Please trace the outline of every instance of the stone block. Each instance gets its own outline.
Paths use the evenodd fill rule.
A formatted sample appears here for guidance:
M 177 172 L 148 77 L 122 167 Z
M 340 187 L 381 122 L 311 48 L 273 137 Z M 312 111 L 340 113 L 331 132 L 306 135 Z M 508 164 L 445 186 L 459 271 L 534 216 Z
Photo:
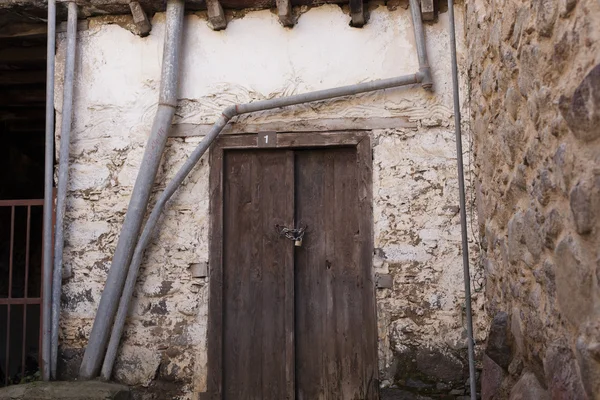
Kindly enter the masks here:
M 600 400 L 600 319 L 596 318 L 595 320 L 589 321 L 582 327 L 580 335 L 577 340 L 576 346 L 579 369 L 585 390 L 591 400 Z
M 548 394 L 543 388 L 533 373 L 527 372 L 522 375 L 522 376 L 512 389 L 510 393 L 509 400 L 551 400 Z
M 562 217 L 559 210 L 555 208 L 549 211 L 545 218 L 544 223 L 542 229 L 542 236 L 544 239 L 544 245 L 550 249 L 554 248 L 555 242 L 561 232 L 563 228 L 563 222 Z
M 526 246 L 529 251 L 533 257 L 535 261 L 539 260 L 540 255 L 542 250 L 542 240 L 541 233 L 542 233 L 540 225 L 538 221 L 539 219 L 537 214 L 534 209 L 530 208 L 525 212 L 523 230 L 523 234 Z
M 587 234 L 591 232 L 595 222 L 595 213 L 592 207 L 592 188 L 588 181 L 582 180 L 577 183 L 571 191 L 570 196 L 570 206 L 576 228 L 577 233 L 582 234 Z
M 579 326 L 588 316 L 593 307 L 592 298 L 593 284 L 591 263 L 585 262 L 580 246 L 573 237 L 568 236 L 559 242 L 555 250 L 556 267 L 555 269 L 557 297 L 561 315 L 575 326 Z
M 512 358 L 513 339 L 510 331 L 509 322 L 509 315 L 505 312 L 499 312 L 494 317 L 491 323 L 486 346 L 485 353 L 494 363 L 507 370 Z
M 500 399 L 500 389 L 505 376 L 504 370 L 490 358 L 484 354 L 483 357 L 483 366 L 481 382 L 481 400 L 489 400 Z
M 558 0 L 539 0 L 534 3 L 536 6 L 536 23 L 538 32 L 540 36 L 545 37 L 550 37 L 552 33 L 555 23 L 557 17 L 558 3 L 557 5 Z
M 600 138 L 600 63 L 592 69 L 575 90 L 572 97 L 561 96 L 559 100 L 559 108 L 563 117 L 572 133 L 581 141 L 588 142 Z
M 519 46 L 521 39 L 521 37 L 527 27 L 529 19 L 530 12 L 529 7 L 521 7 L 517 15 L 516 19 L 512 33 L 512 37 L 510 43 L 516 50 Z
M 504 105 L 509 114 L 513 120 L 517 120 L 518 113 L 522 99 L 522 97 L 518 91 L 513 87 L 509 87 L 505 94 Z
M 523 243 L 524 217 L 522 211 L 517 211 L 513 216 L 508 223 L 508 258 L 511 263 L 515 263 L 520 259 L 523 252 Z
M 549 345 L 544 356 L 544 364 L 545 378 L 549 394 L 552 399 L 584 399 L 586 398 L 577 369 L 576 361 L 568 345 L 564 341 L 560 340 Z
M 577 3 L 577 0 L 559 0 L 559 14 L 561 18 L 567 18 L 575 7 Z

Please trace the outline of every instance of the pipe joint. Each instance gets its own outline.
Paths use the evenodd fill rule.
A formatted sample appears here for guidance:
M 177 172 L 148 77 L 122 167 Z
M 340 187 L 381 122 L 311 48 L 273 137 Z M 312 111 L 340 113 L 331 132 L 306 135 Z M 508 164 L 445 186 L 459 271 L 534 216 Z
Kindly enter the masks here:
M 158 104 L 160 106 L 165 106 L 170 107 L 174 109 L 176 109 L 177 105 L 177 101 L 172 102 L 168 101 L 164 101 L 160 100 Z
M 223 110 L 222 115 L 228 120 L 239 114 L 238 110 L 237 105 L 232 105 L 227 107 Z
M 422 87 L 427 90 L 432 90 L 433 85 L 433 81 L 431 72 L 431 68 L 428 66 L 424 66 L 419 69 L 419 71 L 417 74 L 418 80 L 421 84 Z

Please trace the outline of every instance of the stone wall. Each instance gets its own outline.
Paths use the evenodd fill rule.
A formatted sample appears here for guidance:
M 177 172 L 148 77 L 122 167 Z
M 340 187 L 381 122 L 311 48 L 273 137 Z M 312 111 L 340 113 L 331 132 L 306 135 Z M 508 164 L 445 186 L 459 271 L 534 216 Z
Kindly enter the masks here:
M 385 387 L 421 392 L 462 394 L 467 375 L 455 149 L 453 123 L 447 13 L 442 13 L 437 23 L 426 26 L 427 45 L 433 72 L 435 92 L 430 94 L 419 87 L 396 89 L 240 117 L 235 122 L 238 127 L 269 122 L 289 122 L 335 118 L 394 118 L 403 122 L 391 128 L 371 131 L 374 154 L 374 271 L 393 275 L 393 288 L 377 291 L 381 384 Z M 141 39 L 125 29 L 127 17 L 90 19 L 89 30 L 79 32 L 65 255 L 65 267 L 60 342 L 61 349 L 60 372 L 64 379 L 76 376 L 108 270 L 157 103 L 165 15 L 157 13 L 154 17 L 151 35 Z M 227 105 L 412 73 L 419 69 L 409 12 L 405 7 L 371 3 L 369 23 L 362 29 L 351 28 L 342 7 L 329 5 L 303 10 L 298 23 L 293 29 L 284 29 L 270 10 L 243 13 L 242 18 L 233 18 L 223 32 L 209 30 L 203 13 L 186 15 L 179 103 L 174 124 L 211 124 Z M 146 253 L 114 374 L 117 381 L 136 386 L 148 397 L 166 391 L 173 397 L 189 398 L 206 388 L 206 344 L 208 288 L 210 278 L 192 278 L 191 267 L 208 261 L 208 161 L 205 157 L 168 205 L 159 233 Z M 197 137 L 170 138 L 157 181 L 155 197 L 201 139 Z M 462 90 L 466 96 L 463 8 L 457 8 Z M 480 339 L 487 326 L 480 293 L 474 292 Z M 60 38 L 57 71 L 58 87 L 62 76 L 65 40 Z M 477 271 L 478 247 L 474 242 L 471 253 Z M 61 91 L 57 90 L 57 119 L 60 123 Z
M 483 242 L 486 286 L 486 310 L 493 319 L 484 360 L 483 399 L 600 399 L 600 252 L 600 20 L 600 3 L 595 0 L 542 0 L 530 1 L 508 0 L 474 0 L 466 3 L 468 64 L 471 92 L 470 104 L 478 180 L 478 207 L 480 234 Z

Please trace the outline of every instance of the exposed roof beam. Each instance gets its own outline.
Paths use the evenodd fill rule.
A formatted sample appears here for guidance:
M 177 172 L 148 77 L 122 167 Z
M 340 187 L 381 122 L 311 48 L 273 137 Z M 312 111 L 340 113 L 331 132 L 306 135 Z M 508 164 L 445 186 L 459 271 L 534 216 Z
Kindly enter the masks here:
M 21 85 L 38 84 L 42 84 L 46 82 L 46 72 L 41 69 L 40 70 L 28 71 L 12 71 L 0 70 L 0 86 L 11 85 Z
M 225 14 L 223 8 L 218 0 L 206 0 L 208 19 L 209 26 L 214 30 L 218 31 L 226 28 L 227 22 Z
M 45 62 L 46 58 L 46 47 L 15 47 L 13 48 L 6 48 L 0 49 L 0 64 L 13 64 L 28 63 L 26 64 L 34 63 Z
M 421 11 L 422 19 L 425 21 L 433 21 L 435 18 L 435 9 L 433 0 L 421 0 Z
M 276 0 L 276 3 L 278 12 L 278 16 L 281 24 L 286 27 L 293 27 L 295 23 L 294 17 L 293 16 L 291 0 Z
M 363 8 L 363 4 L 362 0 L 351 0 L 349 1 L 351 20 L 351 26 L 356 27 L 363 27 L 366 21 Z
M 45 121 L 45 107 L 42 103 L 42 105 L 38 107 L 24 107 L 20 108 L 8 107 L 0 107 L 0 121 L 28 120 L 38 120 Z
M 44 104 L 46 98 L 45 93 L 45 89 L 16 89 L 12 90 L 5 90 L 1 92 L 0 97 L 0 105 L 5 106 L 21 106 L 19 105 L 29 106 L 33 103 Z
M 133 1 L 129 4 L 133 18 L 133 21 L 137 28 L 139 33 L 138 34 L 143 37 L 148 35 L 150 32 L 152 27 L 146 13 L 138 1 Z
M 0 27 L 0 38 L 4 39 L 13 38 L 26 38 L 26 39 L 46 36 L 47 32 L 47 24 L 43 23 L 13 23 L 15 24 L 10 24 Z M 87 30 L 89 25 L 89 20 L 80 20 L 78 23 L 78 31 Z M 66 32 L 66 22 L 61 22 L 56 28 L 56 33 L 61 33 Z

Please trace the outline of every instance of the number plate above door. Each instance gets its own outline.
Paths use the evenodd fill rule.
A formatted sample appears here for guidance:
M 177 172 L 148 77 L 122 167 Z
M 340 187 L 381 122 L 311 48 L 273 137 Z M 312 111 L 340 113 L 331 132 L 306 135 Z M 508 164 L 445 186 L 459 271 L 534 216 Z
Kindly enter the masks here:
M 260 147 L 277 147 L 277 136 L 276 132 L 259 132 L 258 135 L 257 146 Z

